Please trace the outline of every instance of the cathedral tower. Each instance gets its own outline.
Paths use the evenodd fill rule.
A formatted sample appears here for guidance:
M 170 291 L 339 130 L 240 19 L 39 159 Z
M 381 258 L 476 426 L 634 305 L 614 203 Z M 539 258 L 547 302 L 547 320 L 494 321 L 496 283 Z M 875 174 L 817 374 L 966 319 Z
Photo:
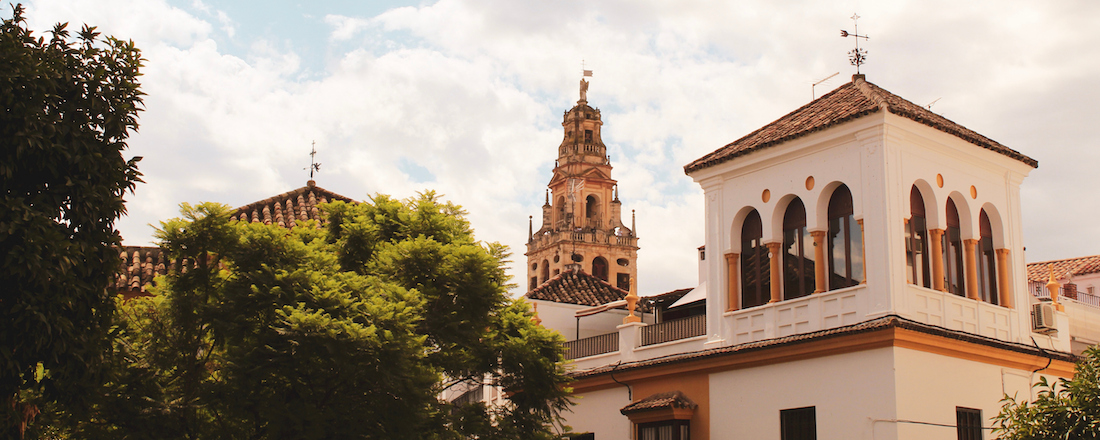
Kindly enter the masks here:
M 528 288 L 532 289 L 565 270 L 580 269 L 625 290 L 633 290 L 632 282 L 636 277 L 637 238 L 634 232 L 633 215 L 631 227 L 627 228 L 621 221 L 621 204 L 619 200 L 617 183 L 611 176 L 612 169 L 601 135 L 602 124 L 600 110 L 588 105 L 587 96 L 588 82 L 582 79 L 580 85 L 580 99 L 573 108 L 565 112 L 563 120 L 564 139 L 558 148 L 558 154 L 543 208 L 541 229 L 530 233 L 525 254 L 528 258 Z

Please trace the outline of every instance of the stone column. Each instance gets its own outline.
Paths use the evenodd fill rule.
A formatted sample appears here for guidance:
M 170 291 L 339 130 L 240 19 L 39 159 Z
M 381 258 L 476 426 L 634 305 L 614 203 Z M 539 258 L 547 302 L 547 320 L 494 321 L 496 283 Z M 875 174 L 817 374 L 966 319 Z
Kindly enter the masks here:
M 980 241 L 976 239 L 963 239 L 964 253 L 964 258 L 967 293 L 968 298 L 976 300 L 981 300 L 980 293 L 978 289 L 977 271 L 976 264 L 975 247 Z
M 781 278 L 780 251 L 783 243 L 765 243 L 770 253 L 770 270 L 771 292 L 771 298 L 770 303 L 780 302 L 782 299 Z
M 932 268 L 932 288 L 937 291 L 946 292 L 944 284 L 944 268 L 942 244 L 942 238 L 945 231 L 942 229 L 929 229 L 928 232 L 929 237 Z M 913 264 L 919 264 L 917 261 Z
M 739 310 L 739 290 L 738 273 L 739 253 L 727 253 L 725 256 L 727 264 L 727 276 L 728 280 L 727 291 L 727 311 Z
M 826 291 L 826 285 L 825 242 L 827 231 L 810 231 L 814 243 L 815 263 L 815 282 L 816 288 L 814 293 L 822 293 Z
M 1009 249 L 996 249 L 997 268 L 998 282 L 998 289 L 1000 305 L 1007 308 L 1014 308 L 1008 275 L 1008 267 Z
M 866 248 L 866 241 L 864 231 L 864 220 L 861 218 L 856 220 L 860 228 L 861 232 L 861 245 L 862 265 L 861 263 L 862 271 L 862 280 L 860 284 L 867 284 L 867 271 Z

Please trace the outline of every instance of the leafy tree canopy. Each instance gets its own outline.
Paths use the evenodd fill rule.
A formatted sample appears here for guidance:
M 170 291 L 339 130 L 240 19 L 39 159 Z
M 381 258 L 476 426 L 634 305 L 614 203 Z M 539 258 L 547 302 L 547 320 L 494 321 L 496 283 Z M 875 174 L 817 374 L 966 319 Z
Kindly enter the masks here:
M 110 346 L 108 336 L 114 303 L 107 289 L 119 265 L 117 247 L 121 239 L 113 223 L 124 211 L 122 195 L 140 181 L 136 163 L 141 158 L 123 159 L 126 139 L 136 128 L 141 95 L 137 79 L 142 60 L 134 44 L 109 37 L 101 40 L 94 27 L 83 27 L 74 42 L 63 23 L 54 27 L 48 39 L 34 37 L 25 25 L 22 6 L 15 5 L 12 17 L 0 24 L 0 141 L 0 318 L 0 435 L 19 436 L 44 405 L 63 404 L 78 412 L 93 386 L 100 384 L 101 365 Z
M 1034 402 L 1022 401 L 1006 396 L 1001 412 L 995 419 L 995 431 L 1001 439 L 1008 440 L 1087 439 L 1100 439 L 1100 347 L 1094 346 L 1086 350 L 1077 365 L 1072 379 L 1062 379 L 1052 384 L 1043 376 L 1034 387 L 1039 391 Z
M 277 226 L 231 221 L 229 207 L 213 204 L 183 205 L 183 217 L 164 222 L 157 233 L 163 249 L 176 263 L 151 297 L 121 302 L 116 374 L 106 388 L 99 410 L 92 419 L 71 424 L 73 435 L 91 438 L 440 438 L 547 438 L 567 402 L 560 336 L 534 323 L 527 305 L 506 296 L 505 246 L 477 242 L 460 208 L 428 193 L 404 202 L 377 195 L 368 203 L 321 205 L 328 219 L 323 229 L 311 222 L 288 230 Z M 510 404 L 499 407 L 449 405 L 438 397 L 447 386 L 483 381 L 502 386 L 510 395 Z

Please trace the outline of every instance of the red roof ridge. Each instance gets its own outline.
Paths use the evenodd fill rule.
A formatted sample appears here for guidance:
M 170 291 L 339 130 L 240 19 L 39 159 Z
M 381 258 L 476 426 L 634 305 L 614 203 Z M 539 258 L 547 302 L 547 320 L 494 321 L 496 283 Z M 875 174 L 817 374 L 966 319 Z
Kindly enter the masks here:
M 865 80 L 864 75 L 854 75 L 852 81 L 839 87 L 760 128 L 684 166 L 685 173 L 689 174 L 765 148 L 793 140 L 869 114 L 885 111 L 951 135 L 972 144 L 1020 161 L 1034 168 L 1038 166 L 1037 161 L 926 109 Z

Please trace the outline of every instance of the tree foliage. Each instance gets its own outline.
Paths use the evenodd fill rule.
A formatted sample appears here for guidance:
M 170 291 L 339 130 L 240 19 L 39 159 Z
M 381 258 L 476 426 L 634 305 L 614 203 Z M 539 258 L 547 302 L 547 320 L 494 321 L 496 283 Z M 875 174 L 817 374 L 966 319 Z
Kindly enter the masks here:
M 1034 402 L 1022 401 L 1006 396 L 1001 412 L 995 419 L 995 431 L 1003 440 L 1091 439 L 1100 439 L 1100 347 L 1094 346 L 1086 350 L 1077 365 L 1072 379 L 1062 379 L 1051 384 L 1044 376 L 1033 386 L 1038 392 Z
M 134 44 L 111 38 L 101 39 L 93 27 L 84 27 L 73 41 L 64 23 L 54 27 L 48 39 L 34 37 L 25 25 L 22 6 L 15 5 L 12 17 L 0 24 L 0 100 L 4 109 L 0 119 L 0 286 L 0 433 L 19 436 L 43 405 L 63 404 L 71 411 L 78 411 L 94 386 L 100 383 L 101 365 L 109 351 L 108 332 L 115 303 L 107 288 L 119 266 L 117 246 L 121 240 L 113 224 L 125 212 L 122 196 L 140 180 L 135 158 L 127 160 L 122 157 L 130 131 L 136 130 L 141 94 L 137 80 L 142 60 Z
M 157 233 L 163 250 L 178 263 L 160 282 L 153 297 L 121 302 L 115 362 L 118 368 L 94 417 L 71 424 L 71 434 L 83 438 L 363 438 L 371 439 L 546 438 L 567 403 L 560 336 L 535 324 L 526 304 L 506 297 L 505 247 L 477 242 L 460 208 L 428 193 L 404 202 L 377 195 L 370 203 L 321 205 L 329 220 L 323 229 L 311 222 L 288 230 L 277 226 L 231 221 L 228 208 L 217 204 L 183 205 L 183 217 L 164 222 Z M 456 407 L 438 398 L 448 384 L 488 380 L 511 392 L 510 405 L 490 408 L 480 404 Z

